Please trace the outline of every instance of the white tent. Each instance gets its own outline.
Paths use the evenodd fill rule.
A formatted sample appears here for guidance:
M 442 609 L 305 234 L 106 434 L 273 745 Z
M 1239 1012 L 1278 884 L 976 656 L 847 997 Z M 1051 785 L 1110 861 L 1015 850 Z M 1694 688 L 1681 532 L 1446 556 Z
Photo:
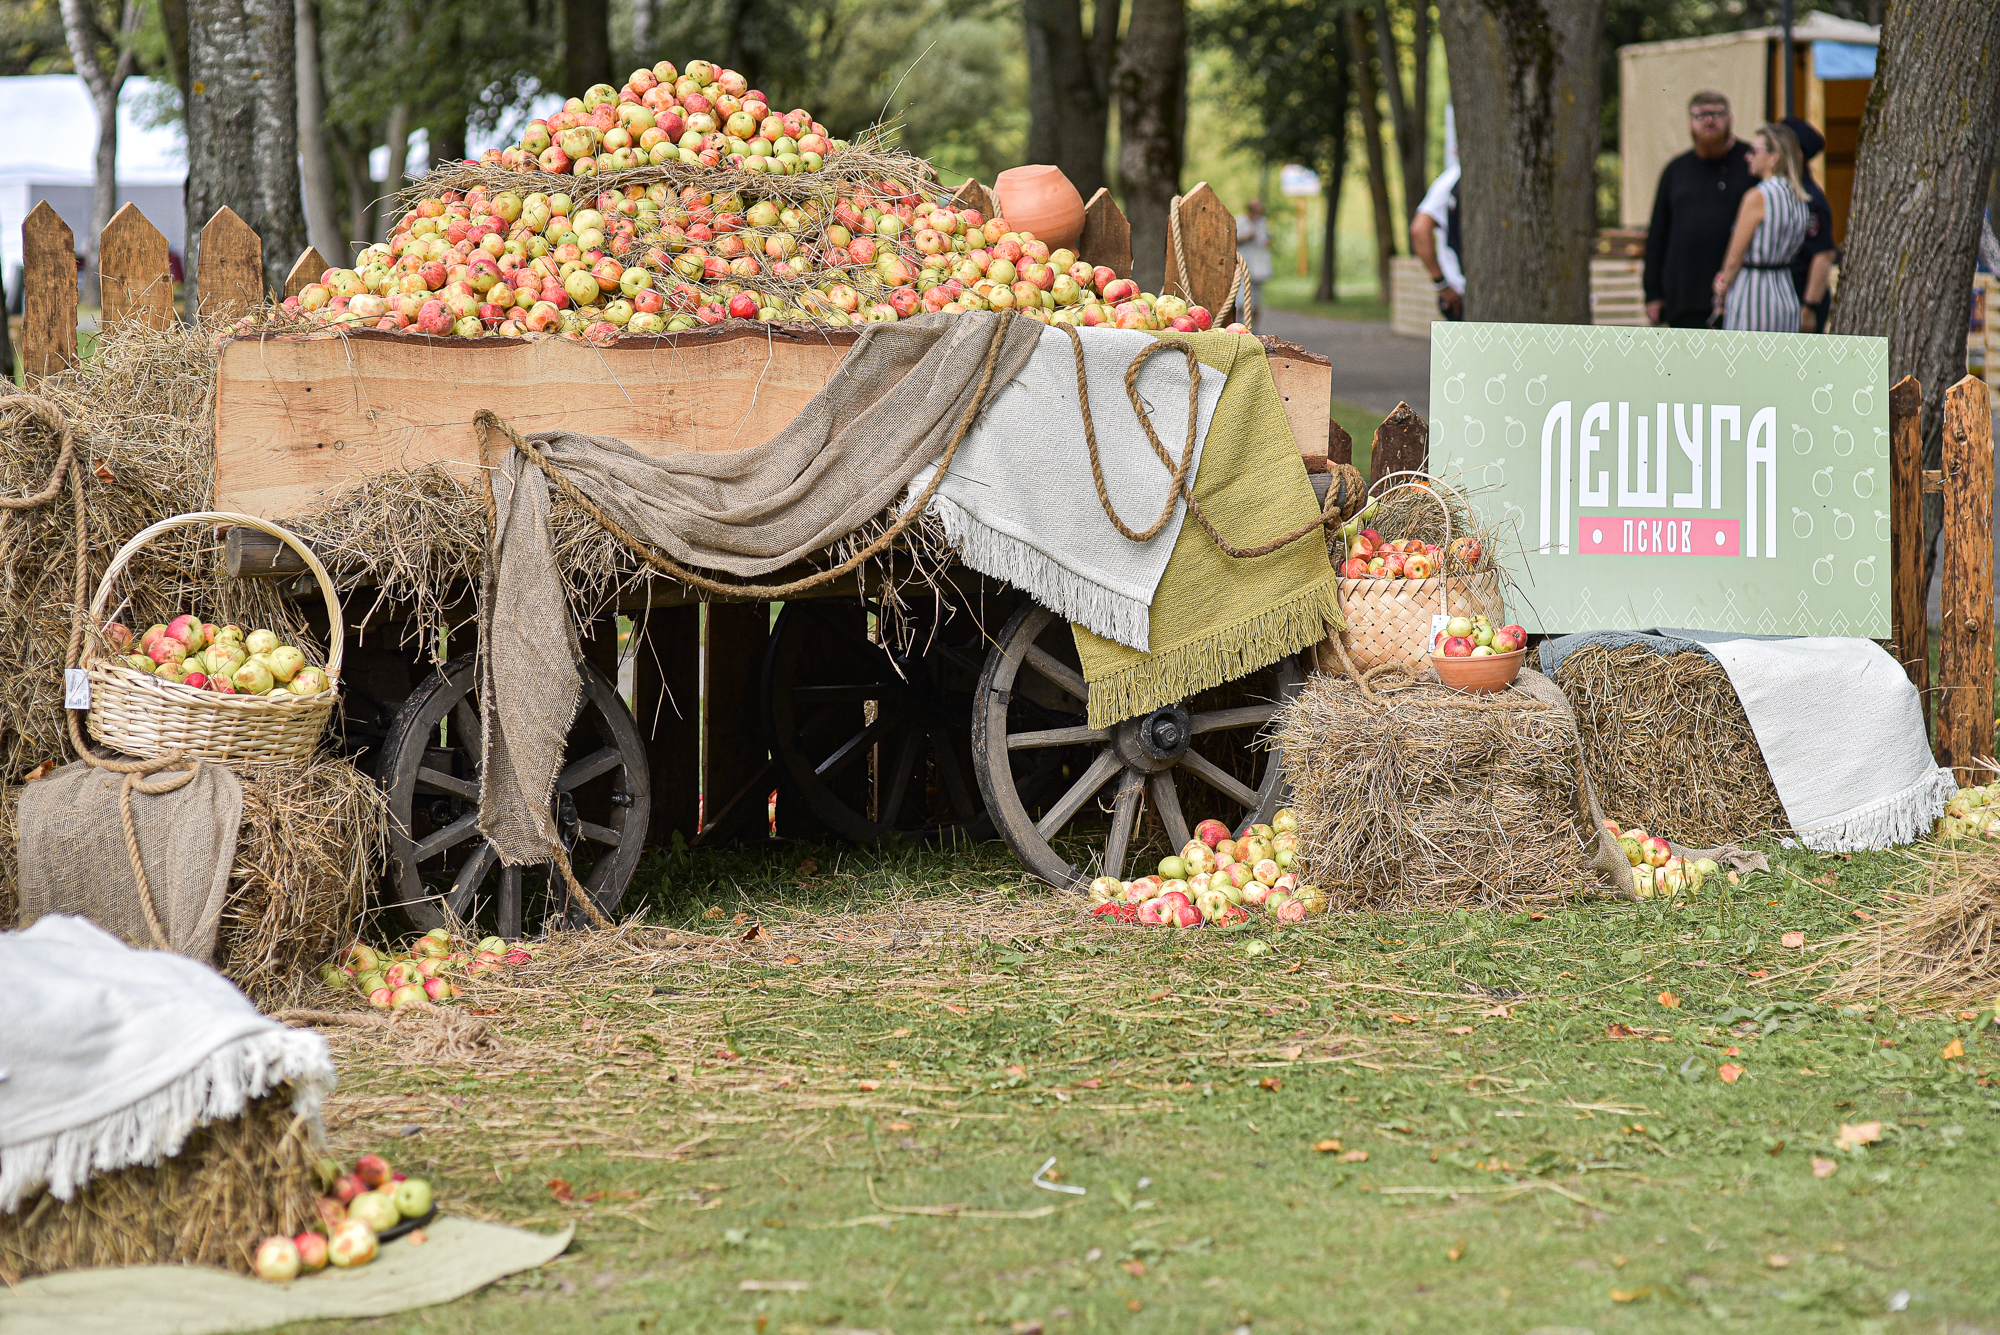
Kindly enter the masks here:
M 80 251 L 89 237 L 98 116 L 82 79 L 71 74 L 0 78 L 0 121 L 9 131 L 0 141 L 0 264 L 4 264 L 10 303 L 19 301 L 22 255 L 21 224 L 38 202 L 46 199 L 72 229 Z M 167 239 L 175 254 L 183 253 L 185 232 L 182 192 L 186 171 L 185 141 L 181 124 L 149 125 L 151 110 L 173 91 L 155 87 L 152 80 L 128 79 L 120 94 L 117 203 L 134 202 Z

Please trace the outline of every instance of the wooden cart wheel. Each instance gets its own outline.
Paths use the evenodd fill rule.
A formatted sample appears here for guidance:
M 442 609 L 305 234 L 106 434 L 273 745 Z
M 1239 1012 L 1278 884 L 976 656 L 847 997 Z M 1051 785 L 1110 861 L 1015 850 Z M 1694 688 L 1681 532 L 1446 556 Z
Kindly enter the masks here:
M 837 837 L 868 844 L 893 836 L 918 842 L 958 836 L 986 839 L 993 829 L 979 798 L 965 739 L 986 643 L 978 617 L 964 606 L 938 620 L 920 612 L 909 653 L 898 654 L 867 638 L 873 613 L 841 599 L 788 602 L 780 614 L 766 655 L 763 682 L 766 736 L 787 788 Z
M 455 657 L 424 680 L 403 704 L 387 730 L 377 774 L 387 791 L 389 811 L 389 868 L 384 891 L 416 928 L 481 923 L 505 938 L 520 936 L 530 908 L 542 906 L 574 928 L 590 925 L 552 866 L 502 867 L 495 849 L 478 834 L 481 734 L 474 655 Z M 644 745 L 625 703 L 597 668 L 580 663 L 584 698 L 556 784 L 555 815 L 576 875 L 604 915 L 613 917 L 642 854 L 650 810 L 650 783 Z
M 1278 753 L 1255 745 L 1258 732 L 1303 683 L 1304 673 L 1291 659 L 1186 701 L 1102 730 L 1086 725 L 1087 686 L 1079 668 L 1071 628 L 1051 611 L 1033 604 L 1022 607 L 1002 630 L 982 672 L 972 743 L 982 795 L 1001 834 L 1024 867 L 1059 888 L 1099 875 L 1126 876 L 1142 851 L 1175 851 L 1191 837 L 1190 819 L 1223 818 L 1236 832 L 1272 816 L 1284 794 Z M 1088 836 L 1094 854 L 1076 863 L 1056 847 L 1063 833 Z

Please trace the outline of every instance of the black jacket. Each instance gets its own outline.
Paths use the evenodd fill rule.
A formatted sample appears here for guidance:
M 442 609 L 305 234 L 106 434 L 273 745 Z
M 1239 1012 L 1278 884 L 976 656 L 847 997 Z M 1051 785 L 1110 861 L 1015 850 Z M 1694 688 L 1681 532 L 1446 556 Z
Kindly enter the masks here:
M 1643 282 L 1646 301 L 1664 301 L 1666 324 L 1678 326 L 1703 326 L 1713 307 L 1713 280 L 1722 267 L 1742 198 L 1757 182 L 1748 165 L 1748 145 L 1738 140 L 1719 160 L 1704 160 L 1691 150 L 1673 159 L 1661 174 L 1647 239 Z

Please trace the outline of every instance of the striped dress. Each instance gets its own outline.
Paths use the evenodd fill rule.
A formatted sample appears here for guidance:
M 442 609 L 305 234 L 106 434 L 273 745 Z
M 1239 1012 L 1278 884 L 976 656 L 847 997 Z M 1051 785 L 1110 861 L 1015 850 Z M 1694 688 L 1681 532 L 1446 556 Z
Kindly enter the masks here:
M 1742 331 L 1799 332 L 1800 301 L 1791 277 L 1790 262 L 1803 242 L 1812 216 L 1806 202 L 1798 198 L 1786 180 L 1774 176 L 1757 184 L 1765 202 L 1765 215 L 1752 235 L 1743 266 L 1725 295 L 1723 328 Z

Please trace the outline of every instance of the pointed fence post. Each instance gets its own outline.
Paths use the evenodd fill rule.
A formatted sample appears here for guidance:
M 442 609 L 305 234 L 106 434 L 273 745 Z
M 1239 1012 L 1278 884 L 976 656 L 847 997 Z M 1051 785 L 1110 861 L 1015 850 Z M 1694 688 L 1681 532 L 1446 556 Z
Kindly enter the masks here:
M 283 296 L 287 298 L 296 296 L 309 284 L 317 282 L 330 265 L 315 247 L 308 245 L 301 253 L 286 278 Z
M 1234 217 L 1204 181 L 1176 202 L 1171 217 L 1162 294 L 1173 293 L 1216 313 L 1230 297 L 1236 262 Z
M 976 179 L 968 178 L 951 197 L 951 203 L 961 209 L 971 209 L 979 211 L 985 220 L 990 220 L 997 215 L 997 202 L 991 192 Z
M 1945 512 L 1943 534 L 1940 684 L 1936 753 L 1939 763 L 1956 769 L 1961 784 L 1974 784 L 1994 776 L 1980 761 L 1994 757 L 1994 705 L 1993 500 L 1994 468 L 1991 393 L 1981 379 L 1969 375 L 1946 391 L 1943 447 Z
M 198 254 L 197 309 L 204 321 L 225 320 L 248 313 L 264 302 L 261 241 L 256 232 L 226 205 L 215 213 L 202 230 Z
M 1933 702 L 1930 691 L 1922 498 L 1924 490 L 1920 420 L 1921 384 L 1907 375 L 1890 389 L 1890 489 L 1892 552 L 1891 632 L 1896 657 L 1919 692 L 1927 728 L 1931 720 Z
M 107 327 L 128 321 L 155 330 L 169 329 L 176 320 L 168 241 L 130 201 L 120 208 L 100 235 L 99 258 L 102 305 L 101 324 Z
M 1130 278 L 1132 269 L 1131 226 L 1106 187 L 1101 187 L 1086 205 L 1082 236 L 1079 243 L 1079 256 L 1094 266 L 1110 268 L 1121 278 Z
M 45 199 L 37 204 L 23 223 L 23 316 L 20 338 L 25 381 L 31 388 L 33 380 L 74 367 L 77 359 L 78 268 L 73 232 Z

